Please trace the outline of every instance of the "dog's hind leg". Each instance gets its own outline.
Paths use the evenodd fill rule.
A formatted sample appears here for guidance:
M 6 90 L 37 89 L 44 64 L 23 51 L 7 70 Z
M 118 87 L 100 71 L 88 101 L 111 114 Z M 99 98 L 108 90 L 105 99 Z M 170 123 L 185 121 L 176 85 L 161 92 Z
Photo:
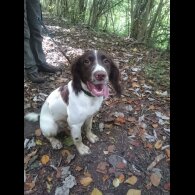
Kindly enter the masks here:
M 44 136 L 49 140 L 51 144 L 53 149 L 61 149 L 62 147 L 62 143 L 57 139 L 54 137 L 57 135 L 58 131 L 58 125 L 53 121 L 49 120 L 47 121 L 41 120 L 40 123 L 41 130 Z

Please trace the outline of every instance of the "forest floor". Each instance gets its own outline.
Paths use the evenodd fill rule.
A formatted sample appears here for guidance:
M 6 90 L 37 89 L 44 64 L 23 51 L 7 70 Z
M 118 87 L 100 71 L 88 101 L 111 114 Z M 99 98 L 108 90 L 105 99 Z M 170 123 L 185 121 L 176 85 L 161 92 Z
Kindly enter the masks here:
M 67 54 L 71 60 L 81 54 L 87 49 L 100 49 L 105 51 L 110 54 L 118 65 L 121 73 L 121 80 L 123 91 L 122 97 L 118 98 L 114 97 L 111 88 L 111 94 L 109 98 L 105 100 L 100 110 L 93 120 L 93 130 L 100 139 L 100 141 L 94 144 L 89 143 L 84 135 L 83 142 L 90 147 L 92 154 L 85 156 L 80 156 L 72 142 L 69 134 L 65 133 L 60 134 L 59 137 L 63 143 L 63 149 L 57 150 L 53 150 L 50 144 L 41 134 L 38 122 L 36 123 L 25 121 L 24 132 L 24 166 L 26 179 L 24 183 L 24 194 L 44 195 L 48 194 L 55 195 L 67 194 L 74 195 L 92 195 L 96 194 L 111 195 L 150 195 L 168 195 L 170 191 L 170 110 L 169 83 L 169 56 L 153 49 L 146 48 L 142 45 L 137 45 L 133 40 L 121 38 L 107 33 L 99 33 L 84 26 L 73 26 L 65 25 L 56 19 L 50 18 L 44 15 L 44 20 L 47 27 L 52 33 L 53 37 L 62 47 L 67 49 Z M 71 77 L 69 64 L 65 57 L 60 53 L 57 47 L 48 36 L 44 33 L 43 47 L 46 54 L 47 62 L 55 66 L 62 66 L 62 71 L 55 74 L 45 73 L 41 74 L 45 77 L 46 82 L 42 84 L 34 84 L 25 79 L 24 82 L 24 113 L 31 112 L 39 112 L 43 103 L 46 98 L 53 90 L 62 85 L 67 84 Z

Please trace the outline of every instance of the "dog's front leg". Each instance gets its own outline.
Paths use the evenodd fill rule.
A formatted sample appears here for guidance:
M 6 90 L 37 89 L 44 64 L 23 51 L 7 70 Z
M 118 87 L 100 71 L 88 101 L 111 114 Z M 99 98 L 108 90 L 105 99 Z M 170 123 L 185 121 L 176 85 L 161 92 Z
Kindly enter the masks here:
M 84 125 L 84 129 L 86 132 L 86 136 L 91 143 L 94 143 L 98 141 L 99 139 L 94 133 L 93 134 L 91 130 L 92 128 L 92 124 L 93 116 L 89 117 L 85 122 Z
M 90 154 L 91 152 L 88 146 L 84 145 L 82 141 L 81 130 L 82 124 L 77 124 L 75 125 L 70 125 L 71 133 L 73 141 L 79 153 L 82 155 Z

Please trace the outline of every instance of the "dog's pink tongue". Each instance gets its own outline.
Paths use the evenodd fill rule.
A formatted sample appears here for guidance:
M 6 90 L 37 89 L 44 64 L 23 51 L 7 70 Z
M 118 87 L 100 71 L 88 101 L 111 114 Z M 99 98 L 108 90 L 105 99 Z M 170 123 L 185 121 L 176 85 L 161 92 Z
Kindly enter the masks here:
M 94 96 L 99 96 L 97 97 L 102 96 L 104 96 L 106 99 L 109 95 L 109 89 L 107 85 L 104 85 L 100 86 L 96 85 L 96 86 L 91 83 L 88 83 L 88 88 Z

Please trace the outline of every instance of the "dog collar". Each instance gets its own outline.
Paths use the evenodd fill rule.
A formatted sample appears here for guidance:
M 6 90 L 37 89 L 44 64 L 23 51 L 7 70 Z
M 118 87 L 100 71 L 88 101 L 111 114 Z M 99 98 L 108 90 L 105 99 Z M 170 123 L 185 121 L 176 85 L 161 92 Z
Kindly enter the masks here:
M 89 92 L 85 90 L 82 88 L 80 89 L 87 95 L 91 97 L 96 97 L 94 96 Z

